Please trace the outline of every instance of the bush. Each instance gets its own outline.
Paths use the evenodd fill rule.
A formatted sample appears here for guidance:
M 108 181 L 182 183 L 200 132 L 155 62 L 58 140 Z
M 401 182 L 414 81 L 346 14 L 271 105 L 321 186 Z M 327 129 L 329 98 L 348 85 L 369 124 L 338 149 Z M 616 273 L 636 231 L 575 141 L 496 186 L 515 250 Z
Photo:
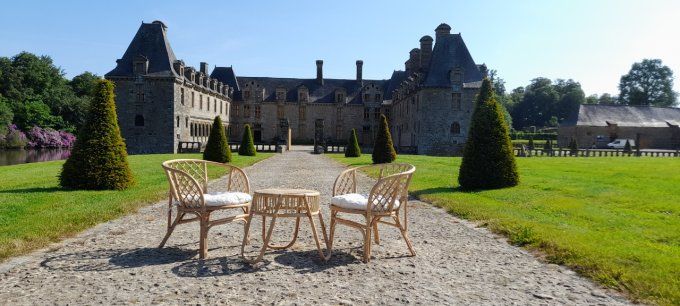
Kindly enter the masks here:
M 532 149 L 530 150 L 534 149 L 534 142 L 533 137 L 531 138 L 529 138 L 528 145 L 527 144 L 528 149 Z
M 628 153 L 632 153 L 632 148 L 629 140 L 626 140 L 626 142 L 623 149 L 623 152 Z
M 232 158 L 231 153 L 220 116 L 216 116 L 214 120 L 206 146 L 203 155 L 204 160 L 212 161 L 222 163 L 226 163 L 231 162 Z
M 576 139 L 573 137 L 572 137 L 569 144 L 570 153 L 573 157 L 574 156 L 578 155 L 578 145 Z
M 0 147 L 11 149 L 17 149 L 26 147 L 28 143 L 28 140 L 26 136 L 22 131 L 18 129 L 16 125 L 13 124 L 8 126 L 7 130 L 7 134 L 3 138 L 2 143 L 0 143 Z
M 119 129 L 114 102 L 113 83 L 107 80 L 99 80 L 97 84 L 86 122 L 81 129 L 70 156 L 64 164 L 59 177 L 61 186 L 70 189 L 94 189 L 98 190 L 105 189 L 122 190 L 134 185 L 134 179 L 127 161 L 126 147 Z
M 396 158 L 396 152 L 394 148 L 386 117 L 383 115 L 381 115 L 380 120 L 380 125 L 377 136 L 375 141 L 374 148 L 372 154 L 372 160 L 374 164 L 389 163 L 393 162 Z
M 500 188 L 514 186 L 520 183 L 508 127 L 504 120 L 500 107 L 496 99 L 491 81 L 485 77 L 476 102 L 468 134 L 468 139 L 465 144 L 462 163 L 459 172 L 458 180 L 462 189 L 468 190 Z
M 251 126 L 246 124 L 244 130 L 242 139 L 241 143 L 239 147 L 238 154 L 244 156 L 255 156 L 256 154 L 256 150 L 254 144 L 253 135 L 250 127 Z
M 33 148 L 54 148 L 71 147 L 75 140 L 75 136 L 67 132 L 63 131 L 57 131 L 53 129 L 45 128 L 45 129 L 35 126 L 29 130 L 27 134 L 28 142 L 28 147 Z
M 352 129 L 347 145 L 345 152 L 345 157 L 360 157 L 361 155 L 361 150 L 359 146 L 357 137 L 355 129 Z
M 547 152 L 551 152 L 553 150 L 552 141 L 550 140 L 548 140 L 544 143 L 543 150 Z

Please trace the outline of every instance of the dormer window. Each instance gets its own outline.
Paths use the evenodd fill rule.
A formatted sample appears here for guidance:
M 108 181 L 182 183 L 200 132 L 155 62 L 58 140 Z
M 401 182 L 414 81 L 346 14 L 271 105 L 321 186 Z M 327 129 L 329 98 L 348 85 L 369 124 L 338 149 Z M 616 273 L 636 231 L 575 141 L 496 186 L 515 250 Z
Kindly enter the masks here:
M 300 92 L 298 97 L 300 102 L 307 102 L 308 100 L 308 96 L 306 92 Z
M 344 93 L 337 93 L 336 96 L 336 102 L 339 103 L 344 103 L 345 101 L 345 97 Z
M 133 71 L 135 75 L 144 75 L 148 73 L 148 59 L 142 55 L 138 55 L 137 57 L 136 55 L 133 61 Z
M 370 99 L 370 94 L 366 93 L 365 95 L 364 93 L 364 102 L 368 102 Z
M 375 101 L 378 102 L 382 101 L 381 98 L 381 94 L 375 94 Z
M 276 100 L 280 102 L 286 101 L 285 100 L 285 89 L 283 88 L 277 88 L 276 91 Z

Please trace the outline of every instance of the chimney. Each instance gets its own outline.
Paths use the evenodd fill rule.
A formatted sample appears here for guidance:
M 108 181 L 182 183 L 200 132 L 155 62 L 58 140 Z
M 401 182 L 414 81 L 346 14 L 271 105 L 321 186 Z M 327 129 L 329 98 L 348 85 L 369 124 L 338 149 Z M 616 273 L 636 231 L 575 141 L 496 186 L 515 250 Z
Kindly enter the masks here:
M 411 64 L 411 68 L 416 71 L 418 71 L 420 68 L 420 50 L 417 48 L 413 48 L 409 53 L 409 60 Z
M 201 72 L 207 76 L 208 74 L 208 63 L 204 62 L 200 62 L 200 72 Z
M 357 60 L 356 63 L 356 81 L 362 84 L 363 82 L 362 74 L 363 66 L 363 60 Z
M 420 65 L 422 69 L 426 71 L 429 69 L 429 65 L 430 59 L 431 59 L 433 38 L 431 36 L 425 35 L 427 36 L 423 36 L 420 40 Z
M 442 37 L 450 34 L 451 28 L 448 24 L 444 23 L 442 23 L 435 29 L 436 39 L 438 40 Z
M 317 82 L 321 85 L 323 85 L 323 60 L 316 60 L 316 64 L 317 70 L 316 78 Z

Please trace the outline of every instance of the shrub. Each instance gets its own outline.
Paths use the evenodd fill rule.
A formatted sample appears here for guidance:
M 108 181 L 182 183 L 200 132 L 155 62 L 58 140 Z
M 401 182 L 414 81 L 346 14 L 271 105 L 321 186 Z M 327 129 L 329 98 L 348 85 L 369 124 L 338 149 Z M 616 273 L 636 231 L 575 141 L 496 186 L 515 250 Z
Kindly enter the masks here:
M 4 138 L 2 145 L 2 147 L 6 148 L 13 149 L 23 148 L 27 146 L 28 140 L 26 136 L 22 131 L 18 129 L 16 125 L 13 124 L 8 126 L 8 131 Z
M 251 126 L 246 124 L 244 130 L 242 139 L 241 143 L 239 147 L 238 154 L 244 156 L 255 156 L 256 154 L 256 150 L 254 144 L 253 135 L 250 127 Z
M 35 126 L 29 130 L 27 134 L 28 142 L 28 147 L 33 148 L 54 148 L 71 147 L 75 140 L 75 136 L 67 132 L 63 131 L 57 131 L 53 129 L 45 128 L 45 129 Z
M 380 124 L 377 136 L 375 141 L 374 148 L 372 154 L 372 160 L 374 164 L 389 163 L 393 162 L 396 158 L 396 152 L 394 148 L 389 127 L 387 122 L 387 118 L 383 115 L 381 115 L 380 120 Z
M 220 116 L 216 116 L 213 123 L 212 127 L 206 146 L 203 156 L 204 160 L 212 161 L 222 163 L 227 163 L 232 161 L 231 152 L 227 140 L 222 122 Z
M 532 136 L 530 139 L 529 137 L 528 146 L 527 144 L 528 149 L 534 149 L 534 141 Z
M 543 150 L 547 152 L 551 152 L 553 150 L 552 141 L 550 140 L 548 140 L 544 143 Z
M 485 78 L 476 102 L 468 134 L 468 139 L 464 148 L 462 163 L 460 167 L 458 180 L 462 189 L 468 190 L 500 188 L 514 186 L 520 182 L 508 129 L 506 124 L 489 79 Z
M 345 157 L 360 157 L 361 155 L 361 150 L 359 146 L 357 137 L 355 129 L 352 129 L 347 145 L 345 152 Z
M 632 148 L 629 140 L 626 140 L 626 142 L 623 149 L 623 152 L 630 153 L 632 153 Z
M 65 162 L 59 177 L 61 186 L 70 189 L 105 189 L 122 190 L 134 185 L 134 179 L 127 161 L 126 147 L 119 129 L 114 102 L 113 83 L 107 80 L 101 80 L 97 83 L 86 121 L 80 130 L 69 159 Z
M 578 153 L 578 145 L 576 139 L 573 137 L 572 137 L 569 143 L 570 154 L 573 156 L 576 156 Z

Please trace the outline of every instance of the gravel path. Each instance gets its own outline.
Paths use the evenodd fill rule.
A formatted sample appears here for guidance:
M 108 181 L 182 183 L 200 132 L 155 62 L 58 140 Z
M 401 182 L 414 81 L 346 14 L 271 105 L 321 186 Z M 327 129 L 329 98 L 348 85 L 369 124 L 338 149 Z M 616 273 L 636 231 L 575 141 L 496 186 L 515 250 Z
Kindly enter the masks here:
M 264 262 L 253 268 L 245 264 L 238 258 L 243 229 L 241 224 L 217 226 L 211 230 L 209 237 L 209 258 L 204 261 L 197 259 L 198 227 L 196 223 L 178 226 L 165 249 L 155 249 L 165 231 L 164 202 L 149 206 L 132 215 L 100 225 L 73 238 L 27 256 L 17 258 L 0 265 L 0 304 L 188 304 L 496 304 L 628 304 L 624 298 L 599 288 L 566 268 L 540 262 L 524 250 L 509 245 L 501 238 L 422 202 L 411 201 L 410 232 L 417 253 L 417 257 L 407 257 L 408 252 L 396 229 L 385 227 L 381 232 L 382 245 L 373 247 L 373 259 L 368 265 L 360 262 L 361 240 L 359 232 L 342 226 L 337 227 L 334 255 L 329 262 L 319 261 L 307 222 L 302 223 L 300 237 L 292 249 L 267 253 Z M 344 167 L 327 158 L 301 151 L 292 151 L 266 160 L 246 169 L 254 189 L 269 187 L 295 187 L 321 190 L 323 203 L 327 203 L 334 179 Z M 277 222 L 275 234 L 282 240 L 289 236 L 293 222 Z M 329 211 L 324 204 L 323 213 L 328 225 Z M 363 187 L 368 188 L 371 182 L 364 177 Z M 252 228 L 259 229 L 257 221 Z

